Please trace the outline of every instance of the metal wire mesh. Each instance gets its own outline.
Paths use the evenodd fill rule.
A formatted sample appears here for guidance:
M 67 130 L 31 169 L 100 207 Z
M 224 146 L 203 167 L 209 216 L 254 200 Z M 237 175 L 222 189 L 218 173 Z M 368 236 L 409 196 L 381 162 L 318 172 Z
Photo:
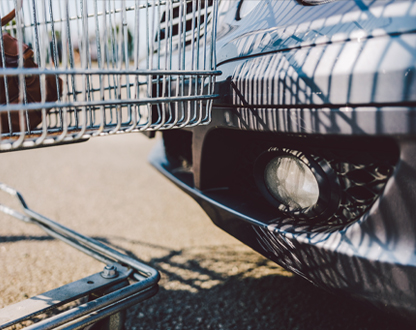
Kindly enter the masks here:
M 210 123 L 215 80 L 217 73 L 215 63 L 215 48 L 217 0 L 191 0 L 169 1 L 113 0 L 104 1 L 94 0 L 41 0 L 1 0 L 0 5 L 0 14 L 3 18 L 10 10 L 16 8 L 16 15 L 13 21 L 3 27 L 0 42 L 0 92 L 1 136 L 0 150 L 7 150 L 70 142 L 93 136 L 129 132 L 163 130 L 195 126 Z M 15 56 L 9 52 L 11 45 L 17 48 Z

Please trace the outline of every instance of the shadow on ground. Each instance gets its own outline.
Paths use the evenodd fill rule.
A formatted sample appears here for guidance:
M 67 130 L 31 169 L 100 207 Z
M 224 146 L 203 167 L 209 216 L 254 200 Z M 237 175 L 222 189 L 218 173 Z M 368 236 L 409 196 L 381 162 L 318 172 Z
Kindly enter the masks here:
M 309 329 L 415 329 L 410 324 L 393 316 L 384 314 L 370 306 L 344 296 L 331 294 L 315 287 L 303 279 L 288 272 L 254 252 L 248 251 L 245 247 L 233 246 L 200 247 L 175 251 L 167 250 L 165 256 L 153 259 L 148 263 L 161 271 L 160 293 L 149 300 L 129 309 L 125 328 L 134 330 L 145 329 L 296 329 L 302 330 Z
M 146 262 L 161 272 L 160 291 L 156 296 L 128 310 L 125 325 L 127 330 L 186 329 L 296 329 L 300 330 L 315 329 L 337 329 L 341 330 L 354 329 L 400 330 L 414 329 L 414 326 L 392 315 L 386 315 L 366 304 L 344 296 L 331 294 L 315 287 L 303 279 L 285 270 L 242 245 L 202 246 L 178 250 L 173 250 L 166 247 L 118 237 L 93 237 L 133 257 L 138 258 L 132 251 L 148 250 L 150 258 Z M 36 237 L 26 236 L 1 236 L 0 242 L 16 242 L 28 240 L 46 241 L 53 240 L 47 236 Z

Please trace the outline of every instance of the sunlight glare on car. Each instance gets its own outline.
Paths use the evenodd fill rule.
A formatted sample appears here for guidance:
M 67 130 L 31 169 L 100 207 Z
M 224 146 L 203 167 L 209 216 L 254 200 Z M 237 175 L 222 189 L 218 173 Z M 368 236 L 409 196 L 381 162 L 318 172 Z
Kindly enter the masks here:
M 240 19 L 241 19 L 248 15 L 261 1 L 261 0 L 246 0 L 241 3 L 239 11 L 239 15 Z

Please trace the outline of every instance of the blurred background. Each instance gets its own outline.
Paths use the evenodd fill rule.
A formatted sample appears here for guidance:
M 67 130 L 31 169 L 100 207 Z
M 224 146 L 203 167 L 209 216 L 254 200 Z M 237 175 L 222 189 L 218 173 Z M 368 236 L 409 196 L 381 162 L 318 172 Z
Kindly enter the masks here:
M 55 34 L 60 63 L 62 59 L 62 41 L 70 38 L 75 54 L 79 56 L 82 41 L 85 35 L 82 17 L 84 10 L 89 14 L 86 20 L 88 32 L 89 56 L 94 63 L 98 59 L 97 40 L 107 40 L 109 48 L 113 47 L 110 43 L 115 42 L 117 48 L 119 39 L 127 39 L 128 56 L 132 62 L 134 58 L 135 41 L 137 43 L 139 52 L 138 57 L 141 61 L 146 58 L 147 44 L 155 42 L 156 32 L 156 22 L 159 22 L 166 5 L 156 6 L 156 10 L 150 9 L 146 12 L 145 5 L 148 1 L 140 0 L 108 0 L 104 1 L 96 0 L 68 1 L 68 9 L 69 25 L 66 24 L 67 0 L 49 0 L 41 1 L 23 0 L 22 4 L 23 8 L 21 12 L 24 26 L 23 33 L 23 42 L 29 45 L 36 53 L 35 38 L 36 32 L 32 25 L 36 17 L 38 33 L 42 36 L 40 46 L 41 56 L 45 57 L 46 63 L 50 63 L 50 59 L 52 51 L 52 34 Z M 1 0 L 0 5 L 0 16 L 4 16 L 15 8 L 15 0 Z M 113 54 L 111 49 L 107 56 L 111 62 L 112 56 L 117 56 L 118 50 Z M 15 37 L 16 29 L 6 28 Z M 110 13 L 105 19 L 101 15 L 104 11 Z M 140 10 L 136 17 L 136 5 Z M 53 17 L 54 22 L 53 29 L 50 23 Z M 45 35 L 49 36 L 49 45 L 46 39 Z M 94 13 L 98 14 L 99 20 L 95 18 Z M 122 13 L 123 3 L 126 10 Z M 135 29 L 140 33 L 134 34 Z M 123 58 L 124 56 L 124 45 L 123 47 Z M 133 40 L 134 36 L 138 39 Z

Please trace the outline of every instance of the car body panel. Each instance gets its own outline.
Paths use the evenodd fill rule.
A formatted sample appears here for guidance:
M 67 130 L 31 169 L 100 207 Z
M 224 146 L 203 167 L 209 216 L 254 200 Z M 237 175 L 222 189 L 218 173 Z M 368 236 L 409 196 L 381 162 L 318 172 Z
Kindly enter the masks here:
M 306 6 L 296 1 L 273 1 L 265 0 L 241 20 L 236 20 L 239 1 L 222 1 L 220 5 L 217 48 L 217 62 L 222 74 L 217 80 L 219 99 L 214 102 L 211 124 L 187 130 L 191 137 L 185 143 L 187 150 L 186 162 L 173 162 L 168 151 L 169 136 L 165 134 L 165 144 L 155 149 L 150 162 L 166 176 L 195 199 L 218 226 L 270 259 L 319 286 L 332 292 L 343 292 L 414 320 L 416 316 L 416 202 L 416 43 L 416 1 L 338 1 L 317 6 Z M 221 140 L 221 136 L 233 138 L 242 150 L 249 139 L 268 140 L 269 146 L 279 146 L 294 139 L 301 150 L 306 152 L 310 143 L 325 149 L 329 145 L 345 155 L 355 150 L 371 153 L 375 147 L 380 153 L 397 153 L 394 168 L 379 195 L 366 211 L 353 221 L 337 228 L 298 227 L 289 225 L 285 214 L 236 195 L 229 184 L 227 176 L 239 161 L 239 154 L 228 140 Z M 212 139 L 218 132 L 227 132 L 219 137 Z
M 416 5 L 414 1 L 336 1 L 319 6 L 306 6 L 294 1 L 278 1 L 264 0 L 239 22 L 235 19 L 239 1 L 221 1 L 219 12 L 217 55 L 217 62 L 219 66 L 226 61 L 242 57 L 305 47 L 349 41 L 361 42 L 369 38 L 413 32 L 416 30 L 416 22 L 414 18 L 416 14 Z

